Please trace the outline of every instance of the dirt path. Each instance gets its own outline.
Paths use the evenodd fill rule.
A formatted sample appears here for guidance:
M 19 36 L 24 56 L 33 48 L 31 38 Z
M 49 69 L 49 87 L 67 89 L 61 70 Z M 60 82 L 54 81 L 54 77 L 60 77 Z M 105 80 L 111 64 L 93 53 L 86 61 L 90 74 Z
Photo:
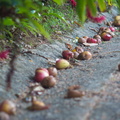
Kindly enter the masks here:
M 64 70 L 59 70 L 57 83 L 55 87 L 50 89 L 45 90 L 44 94 L 40 95 L 37 99 L 44 101 L 45 103 L 50 105 L 50 108 L 46 110 L 32 112 L 25 109 L 30 105 L 30 103 L 26 103 L 22 101 L 19 101 L 20 107 L 15 116 L 11 116 L 11 120 L 120 120 L 120 80 L 120 72 L 117 71 L 117 66 L 120 62 L 120 52 L 112 52 L 115 51 L 120 51 L 120 36 L 115 36 L 117 37 L 111 39 L 111 41 L 103 43 L 97 46 L 91 47 L 82 47 L 86 50 L 90 50 L 93 54 L 97 53 L 97 55 L 90 60 L 80 61 L 81 66 L 75 66 L 72 68 Z M 59 42 L 58 40 L 51 44 L 44 44 L 39 46 L 35 49 L 31 49 L 32 52 L 39 54 L 37 55 L 27 53 L 19 55 L 15 63 L 15 67 L 16 69 L 14 75 L 12 79 L 12 88 L 8 93 L 5 89 L 6 74 L 9 70 L 9 65 L 5 65 L 0 68 L 0 101 L 7 99 L 16 99 L 15 94 L 20 94 L 26 90 L 27 90 L 29 83 L 33 81 L 34 72 L 36 68 L 41 67 L 47 68 L 52 65 L 50 65 L 47 60 L 39 56 L 38 55 L 42 55 L 46 57 L 54 59 L 62 57 L 61 55 L 62 51 L 66 49 L 64 42 Z M 106 25 L 103 24 L 97 24 L 90 22 L 86 23 L 84 28 L 75 28 L 68 36 L 72 38 L 79 37 L 86 35 L 91 37 L 97 33 L 89 29 L 89 27 L 98 28 Z M 67 88 L 71 85 L 81 85 L 81 90 L 86 91 L 86 95 L 80 98 L 68 99 L 63 98 L 67 92 Z M 72 42 L 72 39 L 67 38 L 63 36 L 60 36 L 63 41 L 70 43 L 74 46 L 78 46 Z M 110 13 L 104 13 L 109 21 L 113 19 Z M 113 10 L 113 14 L 116 15 L 116 11 Z

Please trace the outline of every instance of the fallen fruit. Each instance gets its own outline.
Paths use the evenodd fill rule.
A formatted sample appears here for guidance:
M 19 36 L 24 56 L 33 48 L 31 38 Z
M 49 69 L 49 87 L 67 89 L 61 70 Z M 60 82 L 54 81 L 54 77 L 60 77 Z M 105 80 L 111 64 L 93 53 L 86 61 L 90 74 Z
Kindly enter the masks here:
M 28 109 L 33 111 L 38 110 L 44 110 L 49 108 L 50 107 L 46 105 L 41 101 L 33 101 L 31 106 L 26 109 Z
M 0 120 L 10 120 L 10 118 L 8 114 L 4 112 L 0 112 Z
M 101 39 L 101 36 L 99 35 L 94 35 L 93 38 L 96 39 Z
M 120 27 L 120 16 L 118 15 L 119 16 L 115 16 L 113 23 L 113 25 L 118 27 L 119 25 Z
M 115 18 L 114 19 L 118 21 L 119 19 L 120 21 L 120 16 L 115 16 Z
M 84 51 L 82 47 L 76 46 L 78 47 L 75 47 L 72 51 L 73 53 L 76 52 L 80 53 Z
M 78 47 L 75 47 L 76 52 L 80 53 L 84 51 L 82 47 L 76 46 Z
M 101 38 L 105 41 L 109 41 L 112 37 L 113 36 L 106 32 L 104 32 L 101 34 Z
M 43 70 L 39 70 L 39 71 L 35 73 L 35 81 L 37 82 L 41 82 L 45 77 L 49 76 L 49 73 Z
M 37 73 L 42 70 L 48 73 L 50 72 L 45 68 L 37 68 L 35 71 L 35 73 Z
M 74 52 L 74 58 L 77 59 L 79 55 L 79 53 L 78 52 Z
M 74 90 L 70 90 L 72 91 L 68 91 L 67 96 L 67 98 L 72 98 L 81 97 L 85 95 L 85 92 L 84 91 Z
M 80 86 L 78 85 L 72 85 L 74 86 L 70 86 L 68 89 L 67 96 L 64 98 L 72 98 L 81 97 L 85 95 L 85 93 L 86 92 L 82 91 L 79 90 Z
M 70 67 L 70 63 L 66 60 L 64 59 L 60 59 L 58 60 L 57 60 L 55 65 L 57 69 L 64 69 Z
M 51 76 L 47 76 L 49 77 L 45 77 L 42 81 L 41 83 L 42 87 L 46 88 L 50 88 L 55 86 L 56 82 L 57 81 L 55 77 Z
M 54 67 L 49 67 L 48 69 L 49 75 L 51 75 L 55 77 L 56 77 L 58 72 L 56 68 Z
M 78 60 L 90 60 L 92 58 L 92 54 L 88 51 L 83 51 L 85 52 L 80 53 L 78 57 Z
M 3 112 L 8 113 L 6 114 L 12 115 L 16 113 L 16 106 L 14 102 L 13 104 L 13 102 L 9 100 L 7 100 L 3 101 L 0 105 L 0 111 Z
M 82 43 L 81 44 L 86 42 L 86 38 L 81 37 L 81 38 L 78 39 L 78 43 Z
M 92 37 L 95 39 L 96 39 L 98 44 L 100 44 L 102 42 L 101 37 L 100 35 L 96 35 Z
M 87 41 L 87 43 L 98 43 L 96 39 L 92 38 L 88 38 Z
M 69 59 L 74 57 L 74 55 L 72 51 L 68 50 L 64 50 L 62 53 L 63 58 L 69 60 Z
M 115 27 L 109 27 L 109 29 L 113 32 L 115 32 Z

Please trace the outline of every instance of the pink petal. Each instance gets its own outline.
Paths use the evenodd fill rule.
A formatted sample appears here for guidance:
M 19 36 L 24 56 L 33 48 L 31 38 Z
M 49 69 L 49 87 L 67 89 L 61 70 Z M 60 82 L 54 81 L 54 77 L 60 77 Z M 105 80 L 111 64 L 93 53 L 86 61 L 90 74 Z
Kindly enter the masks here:
M 8 50 L 4 50 L 6 51 L 1 51 L 0 54 L 0 59 L 7 59 L 8 57 L 8 55 L 10 51 Z

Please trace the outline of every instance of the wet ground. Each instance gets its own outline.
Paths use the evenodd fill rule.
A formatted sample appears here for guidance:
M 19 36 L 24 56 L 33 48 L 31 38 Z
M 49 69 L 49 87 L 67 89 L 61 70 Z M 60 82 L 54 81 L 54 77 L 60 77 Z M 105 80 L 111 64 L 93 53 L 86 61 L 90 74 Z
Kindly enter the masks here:
M 15 116 L 11 116 L 11 120 L 120 120 L 120 73 L 118 70 L 118 65 L 120 62 L 120 36 L 116 36 L 109 41 L 105 42 L 97 46 L 87 47 L 82 46 L 84 50 L 89 50 L 95 56 L 90 60 L 82 60 L 78 62 L 82 65 L 78 66 L 77 65 L 72 68 L 62 70 L 58 70 L 57 83 L 54 87 L 50 89 L 46 89 L 42 95 L 38 96 L 38 100 L 45 102 L 45 104 L 50 105 L 49 109 L 41 111 L 28 111 L 26 108 L 31 104 L 24 102 L 21 100 L 16 104 L 20 105 Z M 14 65 L 16 69 L 13 76 L 12 81 L 12 88 L 9 92 L 5 90 L 5 86 L 6 74 L 10 68 L 8 64 L 1 66 L 0 71 L 0 102 L 6 99 L 10 99 L 12 100 L 17 99 L 15 94 L 20 94 L 24 93 L 27 89 L 30 82 L 33 82 L 34 73 L 35 69 L 39 67 L 43 67 L 47 68 L 51 66 L 45 58 L 38 56 L 39 55 L 42 55 L 46 57 L 54 59 L 61 58 L 61 54 L 64 49 L 66 51 L 65 42 L 69 43 L 74 46 L 77 46 L 77 44 L 73 43 L 71 39 L 67 37 L 73 38 L 78 37 L 87 36 L 91 37 L 96 34 L 96 33 L 88 28 L 90 27 L 94 28 L 99 30 L 99 27 L 106 26 L 105 24 L 98 24 L 89 22 L 84 25 L 84 28 L 80 28 L 76 27 L 70 34 L 64 35 L 69 37 L 58 36 L 64 41 L 55 40 L 55 42 L 51 44 L 45 44 L 41 45 L 34 49 L 29 49 L 35 54 L 27 53 L 19 55 Z M 67 88 L 72 85 L 80 85 L 80 89 L 86 92 L 85 96 L 80 98 L 76 98 L 66 99 L 64 98 L 67 93 Z M 116 14 L 116 10 L 113 10 L 112 13 L 104 13 L 108 21 L 111 21 Z M 38 55 L 35 55 L 37 53 Z

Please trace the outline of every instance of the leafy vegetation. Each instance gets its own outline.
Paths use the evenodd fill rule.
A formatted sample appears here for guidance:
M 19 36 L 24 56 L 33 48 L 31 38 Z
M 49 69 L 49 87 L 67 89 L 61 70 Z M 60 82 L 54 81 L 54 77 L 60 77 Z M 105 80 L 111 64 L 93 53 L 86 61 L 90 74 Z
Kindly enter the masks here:
M 75 0 L 76 2 L 77 4 L 75 8 L 72 8 L 70 4 L 67 4 L 72 0 L 65 1 L 67 0 L 52 0 L 54 1 L 48 0 L 1 0 L 0 3 L 0 39 L 6 39 L 4 40 L 4 44 L 8 41 L 11 45 L 15 40 L 14 32 L 17 30 L 22 31 L 26 34 L 30 33 L 29 32 L 35 35 L 39 33 L 46 37 L 46 38 L 50 40 L 50 34 L 53 33 L 58 30 L 62 30 L 67 31 L 70 27 L 70 22 L 71 24 L 73 20 L 74 22 L 75 16 L 77 19 L 77 16 L 75 14 L 75 9 L 79 17 L 80 23 L 84 23 L 86 19 L 86 10 L 88 7 L 90 11 L 93 16 L 96 16 L 98 9 L 98 7 L 101 12 L 104 12 L 108 7 L 109 6 L 115 5 L 115 6 L 119 7 L 120 3 L 120 0 Z

